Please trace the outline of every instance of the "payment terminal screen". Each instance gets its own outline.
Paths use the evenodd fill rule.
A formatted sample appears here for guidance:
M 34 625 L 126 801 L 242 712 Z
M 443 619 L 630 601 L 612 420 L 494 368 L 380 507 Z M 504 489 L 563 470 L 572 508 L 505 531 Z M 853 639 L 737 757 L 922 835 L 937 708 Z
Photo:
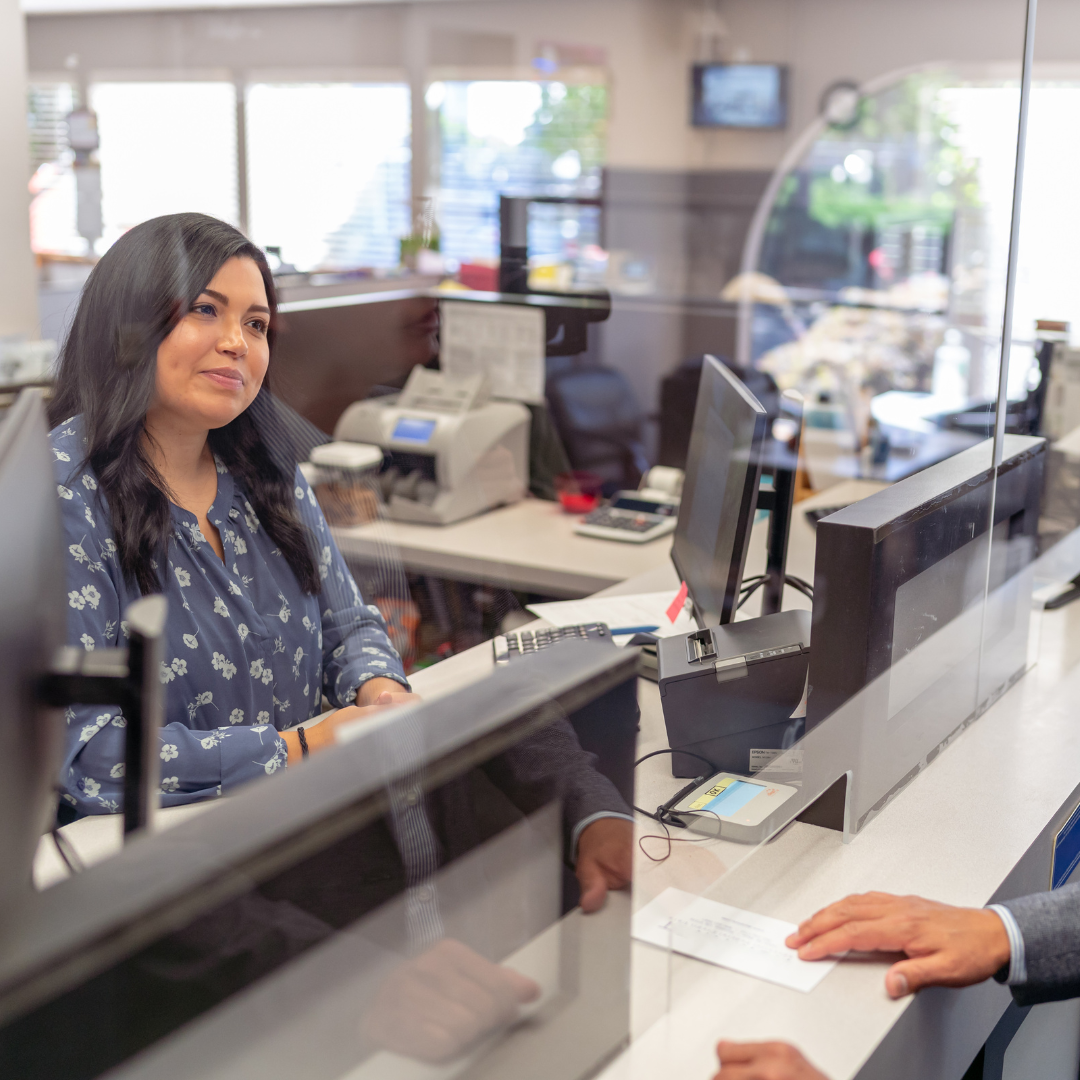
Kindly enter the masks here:
M 734 815 L 763 790 L 760 785 L 732 779 L 726 779 L 697 799 L 690 806 L 690 810 L 711 812 L 723 817 L 729 817 Z
M 429 441 L 437 423 L 435 420 L 417 418 L 401 417 L 395 425 L 392 435 L 392 440 L 411 442 L 418 444 L 425 444 Z

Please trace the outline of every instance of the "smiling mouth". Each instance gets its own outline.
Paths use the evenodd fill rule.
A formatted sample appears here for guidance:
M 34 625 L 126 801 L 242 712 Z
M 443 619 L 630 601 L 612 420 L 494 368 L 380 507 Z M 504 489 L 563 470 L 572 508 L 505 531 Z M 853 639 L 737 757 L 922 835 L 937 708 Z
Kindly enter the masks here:
M 202 371 L 201 374 L 208 378 L 214 384 L 224 389 L 233 390 L 242 389 L 244 382 L 243 377 L 236 369 L 221 368 Z

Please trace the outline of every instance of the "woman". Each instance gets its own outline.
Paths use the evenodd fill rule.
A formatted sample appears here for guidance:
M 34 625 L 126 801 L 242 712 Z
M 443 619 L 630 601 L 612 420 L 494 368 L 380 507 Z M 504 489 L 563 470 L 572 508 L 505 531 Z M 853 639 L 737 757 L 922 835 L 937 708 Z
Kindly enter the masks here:
M 267 378 L 277 306 L 272 278 L 262 253 L 232 226 L 200 214 L 182 214 L 153 219 L 129 231 L 102 258 L 88 280 L 62 353 L 51 414 L 51 436 L 68 557 L 69 640 L 88 649 L 124 644 L 124 609 L 142 594 L 163 592 L 170 602 L 161 679 L 166 686 L 166 722 L 160 734 L 162 804 L 175 805 L 215 796 L 332 745 L 337 725 L 402 700 L 409 686 L 376 607 L 365 605 L 306 482 L 268 435 L 275 416 Z M 68 710 L 62 798 L 80 815 L 119 811 L 125 720 L 117 708 L 81 707 Z M 294 725 L 320 712 L 323 693 L 339 710 L 306 732 L 306 747 Z

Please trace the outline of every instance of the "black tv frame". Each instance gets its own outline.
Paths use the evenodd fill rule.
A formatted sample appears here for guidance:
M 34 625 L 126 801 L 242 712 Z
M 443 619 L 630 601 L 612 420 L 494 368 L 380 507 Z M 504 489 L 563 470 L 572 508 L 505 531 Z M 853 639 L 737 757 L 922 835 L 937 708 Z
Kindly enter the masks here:
M 717 62 L 693 64 L 691 71 L 691 125 L 696 128 L 716 130 L 771 131 L 785 130 L 788 126 L 789 114 L 789 65 L 777 63 L 750 62 L 744 63 Z M 724 67 L 765 67 L 777 70 L 780 77 L 779 89 L 781 112 L 780 123 L 773 125 L 754 125 L 717 123 L 706 120 L 703 105 L 702 85 L 704 72 L 709 69 Z

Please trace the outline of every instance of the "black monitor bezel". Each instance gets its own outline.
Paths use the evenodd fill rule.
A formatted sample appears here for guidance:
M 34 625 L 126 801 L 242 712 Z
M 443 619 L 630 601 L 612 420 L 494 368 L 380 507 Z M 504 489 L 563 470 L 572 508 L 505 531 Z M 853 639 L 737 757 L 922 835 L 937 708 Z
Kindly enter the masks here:
M 710 622 L 712 613 L 701 606 L 700 595 L 695 596 L 695 584 L 689 580 L 680 562 L 679 549 L 683 546 L 689 513 L 684 513 L 694 498 L 692 468 L 697 442 L 703 429 L 702 416 L 711 396 L 706 392 L 706 379 L 717 377 L 750 408 L 754 415 L 754 428 L 750 450 L 750 464 L 743 488 L 724 597 L 720 607 L 719 624 L 724 625 L 734 621 L 759 491 L 768 414 L 756 397 L 727 365 L 708 353 L 704 358 L 687 458 L 686 481 L 671 550 L 672 561 L 681 580 L 686 582 L 698 625 L 704 627 Z
M 767 131 L 776 131 L 787 130 L 789 118 L 789 68 L 787 64 L 760 62 L 712 62 L 693 64 L 691 71 L 691 100 L 690 117 L 691 127 L 715 130 Z M 705 71 L 712 68 L 751 67 L 770 68 L 778 71 L 780 79 L 779 92 L 781 117 L 779 123 L 766 125 L 738 124 L 719 123 L 706 120 L 703 108 L 702 80 Z

